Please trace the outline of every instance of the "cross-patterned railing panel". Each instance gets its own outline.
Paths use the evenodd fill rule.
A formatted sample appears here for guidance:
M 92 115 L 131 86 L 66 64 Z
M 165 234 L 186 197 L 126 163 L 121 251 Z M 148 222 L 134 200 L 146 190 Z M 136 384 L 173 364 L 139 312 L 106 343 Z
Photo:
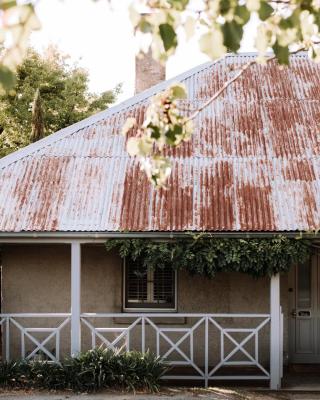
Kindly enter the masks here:
M 143 352 L 148 349 L 165 360 L 168 365 L 175 368 L 178 373 L 173 375 L 174 368 L 170 370 L 170 374 L 165 374 L 164 379 L 197 379 L 204 380 L 206 384 L 211 380 L 270 379 L 268 368 L 261 360 L 260 353 L 262 348 L 269 345 L 269 332 L 270 314 L 165 314 L 161 313 L 133 314 L 94 314 L 86 313 L 81 316 L 82 323 L 89 329 L 91 336 L 91 348 L 101 345 L 107 348 L 123 350 L 139 350 Z M 230 374 L 224 371 L 232 368 L 237 371 Z M 247 368 L 251 368 L 250 373 Z
M 66 313 L 52 313 L 48 314 L 42 313 L 15 313 L 13 314 L 1 314 L 0 325 L 2 329 L 2 336 L 4 344 L 4 357 L 8 362 L 13 358 L 19 358 L 29 360 L 36 359 L 41 360 L 45 360 L 53 362 L 59 362 L 61 355 L 61 336 L 64 332 L 69 338 L 64 342 L 68 342 L 71 332 L 67 330 L 67 326 L 70 325 L 70 314 Z

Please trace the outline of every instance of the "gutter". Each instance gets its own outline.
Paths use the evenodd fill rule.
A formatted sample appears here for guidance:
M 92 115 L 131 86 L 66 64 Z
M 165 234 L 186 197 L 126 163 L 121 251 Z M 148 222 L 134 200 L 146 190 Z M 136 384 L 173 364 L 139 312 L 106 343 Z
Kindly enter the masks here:
M 176 232 L 173 231 L 169 232 L 15 232 L 0 232 L 0 243 L 6 243 L 27 242 L 31 243 L 40 242 L 54 243 L 52 242 L 63 243 L 69 243 L 73 241 L 79 241 L 83 243 L 102 242 L 111 238 L 139 238 L 162 239 L 183 238 L 190 237 L 190 234 L 203 234 L 211 237 L 224 238 L 273 238 L 279 235 L 291 238 L 298 238 L 313 239 L 320 238 L 320 234 L 317 232 L 301 232 L 297 231 L 285 232 L 281 231 L 271 232 L 191 232 Z

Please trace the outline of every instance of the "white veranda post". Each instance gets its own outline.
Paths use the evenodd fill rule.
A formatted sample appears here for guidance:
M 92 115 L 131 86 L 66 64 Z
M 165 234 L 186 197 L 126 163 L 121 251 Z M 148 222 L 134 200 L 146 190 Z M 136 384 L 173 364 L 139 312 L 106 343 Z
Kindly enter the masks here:
M 281 333 L 281 320 L 280 297 L 280 274 L 275 274 L 277 275 L 272 276 L 270 282 L 270 315 L 271 319 L 270 332 L 270 388 L 274 390 L 279 390 L 281 383 L 281 368 L 280 364 L 281 356 L 281 342 L 282 338 L 280 337 Z
M 81 331 L 80 324 L 81 302 L 81 244 L 78 242 L 72 242 L 71 245 L 71 355 L 73 356 L 78 354 L 81 350 Z

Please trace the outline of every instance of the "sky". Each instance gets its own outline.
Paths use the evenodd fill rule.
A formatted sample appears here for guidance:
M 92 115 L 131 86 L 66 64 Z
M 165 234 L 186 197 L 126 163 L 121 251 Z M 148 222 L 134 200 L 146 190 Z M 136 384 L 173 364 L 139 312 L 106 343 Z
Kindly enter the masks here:
M 41 51 L 50 44 L 56 44 L 61 51 L 70 55 L 71 59 L 89 71 L 90 89 L 98 93 L 113 88 L 119 83 L 123 83 L 122 93 L 117 101 L 124 100 L 132 96 L 134 91 L 134 65 L 135 55 L 139 48 L 140 44 L 133 34 L 132 28 L 128 13 L 128 6 L 131 0 L 114 0 L 110 6 L 107 0 L 39 0 L 37 7 L 37 12 L 42 25 L 42 29 L 32 34 L 31 45 Z M 177 52 L 167 63 L 167 78 L 173 77 L 191 68 L 207 61 L 207 57 L 198 50 L 196 38 L 188 42 L 183 41 Z M 250 24 L 242 43 L 241 51 L 253 51 L 253 24 Z

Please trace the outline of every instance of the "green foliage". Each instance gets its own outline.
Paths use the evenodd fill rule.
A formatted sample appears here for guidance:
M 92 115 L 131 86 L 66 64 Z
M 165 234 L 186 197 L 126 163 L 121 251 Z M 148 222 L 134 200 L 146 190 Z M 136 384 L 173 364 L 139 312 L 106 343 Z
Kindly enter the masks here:
M 47 362 L 33 361 L 28 361 L 6 362 L 0 363 L 0 387 L 33 388 L 56 390 L 69 389 L 80 392 L 91 392 L 109 388 L 132 390 L 142 389 L 152 391 L 158 391 L 160 379 L 166 369 L 160 359 L 147 352 L 143 354 L 139 352 L 132 352 L 122 353 L 98 348 L 81 354 L 74 358 L 66 359 L 61 365 Z
M 163 42 L 164 47 L 166 51 L 170 50 L 171 48 L 176 46 L 177 44 L 177 39 L 176 34 L 173 28 L 170 24 L 166 23 L 164 24 L 160 24 L 159 26 L 159 30 L 161 38 Z
M 276 42 L 273 46 L 273 50 L 275 53 L 281 65 L 282 64 L 288 64 L 289 62 L 289 51 L 287 47 L 280 46 L 278 42 Z
M 16 77 L 14 73 L 14 72 L 4 65 L 0 65 L 0 88 L 2 85 L 2 89 L 5 91 L 11 90 L 14 86 L 16 82 Z
M 65 373 L 63 367 L 57 364 L 37 361 L 13 361 L 11 362 L 0 362 L 0 387 L 30 388 L 49 389 L 57 390 L 67 388 L 65 377 Z
M 160 60 L 165 60 L 175 52 L 181 39 L 176 33 L 181 27 L 185 30 L 187 38 L 194 36 L 197 29 L 201 34 L 198 40 L 200 50 L 213 59 L 223 56 L 229 50 L 235 53 L 239 50 L 245 27 L 250 22 L 252 15 L 260 20 L 255 24 L 256 36 L 255 46 L 259 54 L 259 61 L 265 61 L 267 51 L 272 48 L 280 64 L 289 64 L 289 58 L 285 55 L 298 46 L 301 49 L 308 50 L 312 59 L 320 62 L 320 48 L 319 44 L 320 30 L 320 7 L 319 2 L 309 0 L 305 1 L 295 0 L 276 1 L 262 0 L 245 0 L 241 2 L 234 0 L 198 0 L 195 5 L 190 0 L 178 1 L 143 0 L 133 2 L 133 7 L 131 7 L 131 19 L 135 29 L 152 36 L 152 49 L 154 57 Z M 150 11 L 141 13 L 142 5 Z M 285 26 L 289 19 L 291 26 Z
M 237 24 L 234 20 L 230 22 L 226 22 L 221 28 L 224 36 L 224 43 L 225 47 L 229 49 L 233 52 L 235 52 L 240 48 L 240 44 L 243 33 L 243 29 L 241 24 Z
M 272 6 L 266 2 L 261 2 L 261 3 L 258 14 L 259 14 L 259 18 L 263 21 L 264 21 L 271 16 L 274 10 Z
M 88 91 L 88 73 L 76 65 L 70 65 L 68 57 L 64 56 L 54 47 L 50 47 L 43 57 L 30 48 L 27 56 L 17 70 L 14 92 L 7 93 L 0 97 L 0 157 L 27 145 L 32 141 L 32 105 L 38 89 L 41 100 L 41 105 L 43 116 L 43 127 L 45 136 L 85 118 L 108 107 L 116 98 L 120 91 L 120 85 L 114 91 L 107 91 L 98 96 Z
M 128 390 L 145 389 L 152 391 L 158 390 L 160 377 L 163 375 L 165 369 L 160 359 L 148 352 L 144 354 L 138 352 L 116 353 L 109 350 L 96 349 L 79 355 L 77 358 L 70 359 L 68 363 L 64 364 L 69 377 L 68 380 L 73 390 L 84 391 L 95 391 L 109 387 L 120 388 Z
M 107 251 L 116 248 L 122 258 L 128 257 L 142 268 L 156 269 L 170 266 L 175 269 L 187 271 L 192 274 L 196 274 L 212 278 L 219 272 L 228 271 L 243 272 L 255 277 L 270 276 L 279 272 L 287 272 L 294 263 L 304 262 L 310 254 L 310 244 L 308 240 L 288 238 L 281 236 L 268 239 L 240 239 L 218 238 L 202 235 L 193 236 L 189 238 L 166 241 L 153 241 L 146 239 L 111 239 L 106 242 Z

